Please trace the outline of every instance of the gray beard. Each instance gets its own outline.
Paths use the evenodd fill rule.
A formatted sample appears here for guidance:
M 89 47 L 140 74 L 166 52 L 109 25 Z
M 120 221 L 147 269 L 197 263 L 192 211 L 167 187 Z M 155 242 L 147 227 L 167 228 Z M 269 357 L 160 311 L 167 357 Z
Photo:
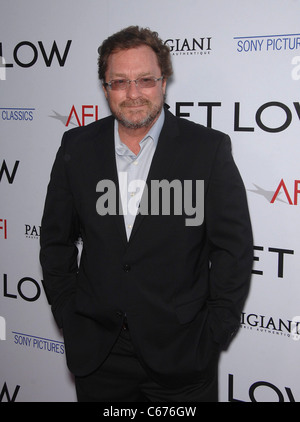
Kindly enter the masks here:
M 117 113 L 111 110 L 111 111 L 113 115 L 119 123 L 128 129 L 138 129 L 151 126 L 152 124 L 159 115 L 160 114 L 163 107 L 164 101 L 159 105 L 154 107 L 145 118 L 139 121 L 135 122 L 132 121 L 128 119 L 123 115 L 122 111 Z M 126 103 L 125 101 L 124 106 Z
M 114 115 L 120 124 L 128 129 L 138 129 L 151 126 L 152 122 L 153 123 L 160 113 L 162 109 L 162 107 L 157 107 L 145 118 L 137 122 L 133 122 L 125 118 L 122 114 Z

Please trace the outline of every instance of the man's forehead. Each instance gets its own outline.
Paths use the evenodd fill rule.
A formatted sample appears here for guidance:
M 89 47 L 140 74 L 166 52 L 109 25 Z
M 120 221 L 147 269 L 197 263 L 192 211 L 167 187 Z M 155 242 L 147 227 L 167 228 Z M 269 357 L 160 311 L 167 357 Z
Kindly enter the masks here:
M 139 47 L 121 50 L 117 50 L 110 55 L 108 59 L 108 71 L 110 72 L 123 74 L 129 71 L 130 72 L 135 71 L 144 75 L 150 74 L 159 67 L 156 56 L 154 52 L 150 47 L 146 46 L 139 46 Z

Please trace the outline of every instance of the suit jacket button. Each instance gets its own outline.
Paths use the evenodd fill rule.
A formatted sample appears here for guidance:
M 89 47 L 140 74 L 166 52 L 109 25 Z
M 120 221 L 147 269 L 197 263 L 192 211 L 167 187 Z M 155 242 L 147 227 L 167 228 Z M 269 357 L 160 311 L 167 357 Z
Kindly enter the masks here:
M 129 264 L 125 264 L 123 265 L 123 269 L 125 272 L 129 272 L 131 270 L 131 266 Z

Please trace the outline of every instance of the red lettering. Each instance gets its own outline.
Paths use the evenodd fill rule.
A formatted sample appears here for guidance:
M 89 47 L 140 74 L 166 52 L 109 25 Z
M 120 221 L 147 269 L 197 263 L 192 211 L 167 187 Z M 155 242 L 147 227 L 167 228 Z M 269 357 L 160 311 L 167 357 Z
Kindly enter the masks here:
M 88 108 L 93 108 L 93 106 L 91 105 L 83 105 L 82 108 L 82 124 L 84 127 L 85 123 L 85 117 L 93 117 L 93 114 L 91 114 L 85 113 L 85 109 Z
M 68 126 L 72 117 L 73 112 L 75 116 L 79 126 L 81 126 L 81 124 L 77 113 L 74 104 L 71 109 L 71 111 L 67 121 L 66 126 Z
M 87 117 L 94 117 L 96 122 L 97 119 L 98 121 L 98 107 L 96 104 L 95 109 L 96 110 L 89 113 L 87 110 L 88 109 L 92 109 L 95 107 L 92 105 L 82 105 L 82 119 L 81 123 L 78 114 L 74 105 L 73 105 L 70 112 L 66 125 L 67 127 L 72 119 L 73 113 L 75 117 L 79 126 L 85 126 Z
M 300 189 L 298 189 L 298 185 L 300 184 L 300 180 L 295 180 L 294 191 L 294 205 L 297 205 L 298 195 L 299 192 L 300 194 Z
M 5 219 L 0 219 L 0 223 L 4 222 L 3 223 L 3 226 L 0 226 L 0 230 L 4 230 L 4 239 L 7 239 L 7 220 Z
M 279 184 L 276 190 L 272 199 L 271 198 L 271 203 L 274 203 L 275 200 L 278 195 L 282 187 L 285 193 L 287 198 L 290 205 L 293 205 L 293 203 L 287 189 L 285 184 L 283 180 L 284 179 L 282 179 Z

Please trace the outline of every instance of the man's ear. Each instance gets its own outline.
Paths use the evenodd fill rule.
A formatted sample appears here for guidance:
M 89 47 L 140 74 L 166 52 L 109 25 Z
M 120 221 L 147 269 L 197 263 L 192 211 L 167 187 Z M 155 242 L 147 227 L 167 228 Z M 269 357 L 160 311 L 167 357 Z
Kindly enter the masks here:
M 102 88 L 104 92 L 104 94 L 107 100 L 108 96 L 108 93 L 106 87 L 105 88 L 104 84 L 102 84 Z
M 166 95 L 167 80 L 164 78 L 162 82 L 162 84 L 163 94 Z

